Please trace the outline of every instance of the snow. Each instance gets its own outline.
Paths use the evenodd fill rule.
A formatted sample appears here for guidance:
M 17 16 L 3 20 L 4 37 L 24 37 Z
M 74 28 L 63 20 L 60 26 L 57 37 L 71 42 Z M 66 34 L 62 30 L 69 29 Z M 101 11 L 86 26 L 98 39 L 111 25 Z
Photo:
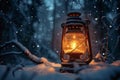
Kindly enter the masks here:
M 61 67 L 61 64 L 57 63 L 54 63 L 47 60 L 46 58 L 42 57 L 41 59 L 41 63 L 42 61 L 46 66 L 57 67 Z
M 99 70 L 87 69 L 89 70 L 84 70 L 79 73 L 80 79 L 81 80 L 111 80 L 115 79 L 115 78 L 119 72 L 120 75 L 120 68 L 118 67 L 108 67 L 106 68 L 99 68 Z M 117 70 L 118 70 L 118 71 L 117 72 Z M 120 77 L 119 78 L 120 80 Z M 118 79 L 117 78 L 117 80 L 118 80 Z
M 43 63 L 35 66 L 27 66 L 23 67 L 17 66 L 12 67 L 0 65 L 0 80 L 31 80 L 29 79 L 36 80 L 74 80 L 78 78 L 77 80 L 109 80 L 115 77 L 117 77 L 120 72 L 119 65 L 120 67 L 120 60 L 116 61 L 111 64 L 106 64 L 104 61 L 103 63 L 104 57 L 99 54 L 93 59 L 89 65 L 81 66 L 79 67 L 75 62 L 74 65 L 74 71 L 79 73 L 78 74 L 66 73 L 60 73 L 59 70 L 61 68 L 61 64 L 53 62 L 60 62 L 58 58 L 58 55 L 53 52 L 50 47 L 51 45 L 53 26 L 56 27 L 55 31 L 60 33 L 60 29 L 61 29 L 58 23 L 62 24 L 61 23 L 65 20 L 62 20 L 58 19 L 61 16 L 62 19 L 67 12 L 67 10 L 63 8 L 65 7 L 65 8 L 69 7 L 68 8 L 72 7 L 72 9 L 84 9 L 82 13 L 85 14 L 90 12 L 91 18 L 91 22 L 93 17 L 95 17 L 93 23 L 92 22 L 93 29 L 95 26 L 97 21 L 99 22 L 98 14 L 95 12 L 100 12 L 97 4 L 99 0 L 92 1 L 90 2 L 89 0 L 85 2 L 84 0 L 70 0 L 67 2 L 72 2 L 72 4 L 67 6 L 64 4 L 64 0 L 43 0 L 41 4 L 37 5 L 38 1 L 36 0 L 35 1 L 31 0 L 21 0 L 19 3 L 19 0 L 15 1 L 6 1 L 5 4 L 4 1 L 0 3 L 6 6 L 6 8 L 1 8 L 1 15 L 3 22 L 5 18 L 5 25 L 6 23 L 11 24 L 7 26 L 3 26 L 5 27 L 2 33 L 9 33 L 8 38 L 7 40 L 4 34 L 2 38 L 3 38 L 3 42 L 6 41 L 10 40 L 14 37 L 24 44 L 26 44 L 29 49 L 32 45 L 33 49 L 31 47 L 30 51 L 34 50 L 33 52 L 36 54 L 40 54 L 41 56 L 45 56 L 40 59 Z M 112 8 L 108 0 L 106 0 L 105 6 L 109 8 L 108 9 L 107 11 L 105 10 L 103 15 L 108 18 L 108 32 L 110 40 L 112 39 L 113 40 L 108 43 L 111 43 L 109 47 L 111 52 L 115 52 L 117 47 L 118 47 L 117 43 L 119 38 L 116 38 L 118 35 L 114 29 L 114 25 L 118 25 L 120 23 L 116 21 L 118 20 L 113 21 L 114 19 L 118 19 L 119 21 L 119 14 L 116 18 L 116 9 L 119 10 L 119 9 L 120 8 L 113 4 L 117 4 L 111 0 L 110 0 L 113 5 L 112 4 Z M 99 45 L 100 41 L 97 40 L 98 35 L 97 35 L 101 26 L 98 26 L 98 30 L 97 28 L 95 33 L 96 34 L 91 36 L 96 36 L 96 40 L 92 39 L 94 42 L 95 40 L 95 45 Z M 61 40 L 61 34 L 56 34 L 57 38 L 53 39 L 55 40 Z M 8 5 L 11 10 L 6 11 L 7 8 L 6 2 L 12 4 L 13 6 Z M 58 54 L 60 52 L 59 48 L 59 44 L 58 43 L 55 50 Z M 7 52 L 3 55 L 7 54 L 16 53 L 14 54 L 22 53 L 20 52 L 16 52 L 10 51 L 12 52 Z M 17 26 L 15 31 L 12 27 L 10 28 L 12 29 L 8 28 L 14 24 Z M 18 34 L 15 36 L 10 34 L 14 34 L 12 33 L 11 33 L 12 31 Z M 56 16 L 56 13 L 58 18 L 57 18 L 56 17 L 54 21 L 54 10 Z M 25 58 L 25 60 L 21 58 L 24 62 L 28 64 L 27 60 Z M 33 35 L 27 33 L 31 33 L 34 32 Z M 32 6 L 36 8 L 35 9 L 30 7 Z M 44 57 L 48 57 L 48 60 L 45 58 Z M 95 6 L 91 4 L 95 4 L 97 6 Z M 95 11 L 92 8 L 96 8 Z M 15 14 L 18 14 L 17 18 Z M 8 21 L 7 18 L 11 18 Z M 107 32 L 104 33 L 104 29 L 103 31 L 104 35 Z M 55 61 L 51 62 L 47 60 Z M 85 6 L 86 5 L 84 3 L 89 4 Z M 85 10 L 88 8 L 90 10 Z M 16 9 L 18 13 L 15 12 Z M 21 15 L 23 16 L 21 20 Z M 106 26 L 107 28 L 107 22 L 106 24 L 105 28 Z M 31 12 L 30 8 L 31 9 L 33 10 Z M 54 23 L 56 24 L 54 26 L 53 22 Z M 8 13 L 3 12 L 5 11 Z M 55 43 L 60 42 L 58 41 Z M 12 59 L 15 61 L 17 60 Z M 105 22 L 104 19 L 103 22 Z M 28 44 L 25 43 L 28 42 Z M 14 47 L 14 45 L 11 46 Z M 97 47 L 96 50 L 98 50 Z M 4 62 L 2 61 L 0 61 L 0 62 Z M 92 5 L 93 7 L 91 8 Z M 13 20 L 16 19 L 15 21 Z M 31 36 L 30 38 L 28 37 Z
M 81 66 L 80 67 L 75 63 L 74 62 L 75 67 L 75 71 L 76 69 L 77 73 L 62 73 L 59 71 L 61 67 L 61 64 L 51 62 L 46 59 L 47 58 L 42 57 L 41 60 L 44 63 L 40 64 L 39 64 L 35 66 L 29 66 L 23 67 L 17 66 L 13 67 L 9 67 L 1 65 L 0 66 L 0 80 L 29 80 L 120 80 L 120 60 L 116 61 L 111 64 L 107 64 L 103 62 L 95 62 L 98 64 L 93 64 Z M 101 55 L 97 55 L 98 58 Z
M 46 65 L 46 60 L 44 60 L 45 62 L 45 64 L 40 64 L 36 66 L 26 67 L 21 70 L 20 69 L 18 73 L 18 71 L 15 72 L 15 76 L 19 76 L 17 75 L 21 76 L 25 76 L 24 77 L 20 79 L 28 80 L 31 80 L 29 77 L 33 76 L 32 80 L 75 80 L 76 76 L 72 74 L 66 73 L 59 73 L 57 70 L 56 65 L 54 68 L 52 64 L 52 66 L 50 65 Z M 18 77 L 16 80 L 19 79 Z M 47 62 L 48 64 L 48 61 Z M 27 78 L 24 78 L 25 77 Z
M 114 61 L 111 65 L 118 66 L 120 66 L 120 60 L 116 60 L 118 61 Z

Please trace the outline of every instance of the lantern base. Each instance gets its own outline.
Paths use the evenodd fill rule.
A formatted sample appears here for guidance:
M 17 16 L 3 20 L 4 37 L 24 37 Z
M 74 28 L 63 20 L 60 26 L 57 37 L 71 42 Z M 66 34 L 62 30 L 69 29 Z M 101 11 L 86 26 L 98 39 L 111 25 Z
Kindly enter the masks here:
M 66 72 L 73 73 L 77 73 L 76 69 L 76 65 L 77 67 L 87 65 L 86 63 L 77 63 L 73 62 L 65 63 L 63 62 L 61 63 L 62 67 L 60 70 L 60 72 L 65 73 Z
M 86 63 L 77 63 L 73 62 L 65 63 L 63 62 L 61 63 L 62 67 L 69 67 L 73 68 L 74 66 L 74 64 L 76 64 L 80 66 L 87 65 Z

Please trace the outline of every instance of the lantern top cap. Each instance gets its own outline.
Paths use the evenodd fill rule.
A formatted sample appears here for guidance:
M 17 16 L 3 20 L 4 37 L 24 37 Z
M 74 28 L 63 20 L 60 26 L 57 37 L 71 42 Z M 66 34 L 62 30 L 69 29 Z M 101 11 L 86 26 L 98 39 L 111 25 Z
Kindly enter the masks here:
M 69 12 L 67 16 L 72 17 L 78 17 L 82 14 L 79 12 L 70 12 L 70 14 Z

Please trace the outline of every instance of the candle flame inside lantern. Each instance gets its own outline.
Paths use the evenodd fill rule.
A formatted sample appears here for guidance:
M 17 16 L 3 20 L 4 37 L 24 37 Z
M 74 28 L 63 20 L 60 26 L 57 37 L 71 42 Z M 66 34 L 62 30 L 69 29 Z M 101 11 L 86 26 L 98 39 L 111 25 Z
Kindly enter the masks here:
M 75 49 L 77 45 L 76 46 L 76 41 L 72 41 L 71 44 L 72 49 Z

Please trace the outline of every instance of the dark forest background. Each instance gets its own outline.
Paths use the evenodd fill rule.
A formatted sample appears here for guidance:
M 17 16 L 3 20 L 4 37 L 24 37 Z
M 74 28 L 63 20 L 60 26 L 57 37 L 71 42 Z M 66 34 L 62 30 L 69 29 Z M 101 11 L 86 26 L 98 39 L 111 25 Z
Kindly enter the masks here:
M 107 57 L 106 63 L 107 62 L 112 62 L 112 61 L 120 59 L 120 47 L 119 49 L 120 41 L 120 5 L 119 7 L 120 1 L 118 0 L 0 0 L 0 52 L 0 64 L 13 65 L 19 64 L 24 65 L 34 64 L 23 54 L 23 52 L 18 48 L 12 44 L 2 47 L 5 43 L 10 41 L 15 40 L 19 42 L 29 49 L 32 53 L 39 57 L 45 57 L 52 61 L 56 62 L 60 62 L 59 58 L 61 46 L 61 25 L 64 21 L 65 23 L 67 13 L 71 12 L 72 11 L 77 11 L 82 13 L 82 18 L 91 20 L 91 24 L 89 26 L 91 40 L 92 46 L 92 51 L 94 56 L 98 53 L 100 53 L 106 57 Z

